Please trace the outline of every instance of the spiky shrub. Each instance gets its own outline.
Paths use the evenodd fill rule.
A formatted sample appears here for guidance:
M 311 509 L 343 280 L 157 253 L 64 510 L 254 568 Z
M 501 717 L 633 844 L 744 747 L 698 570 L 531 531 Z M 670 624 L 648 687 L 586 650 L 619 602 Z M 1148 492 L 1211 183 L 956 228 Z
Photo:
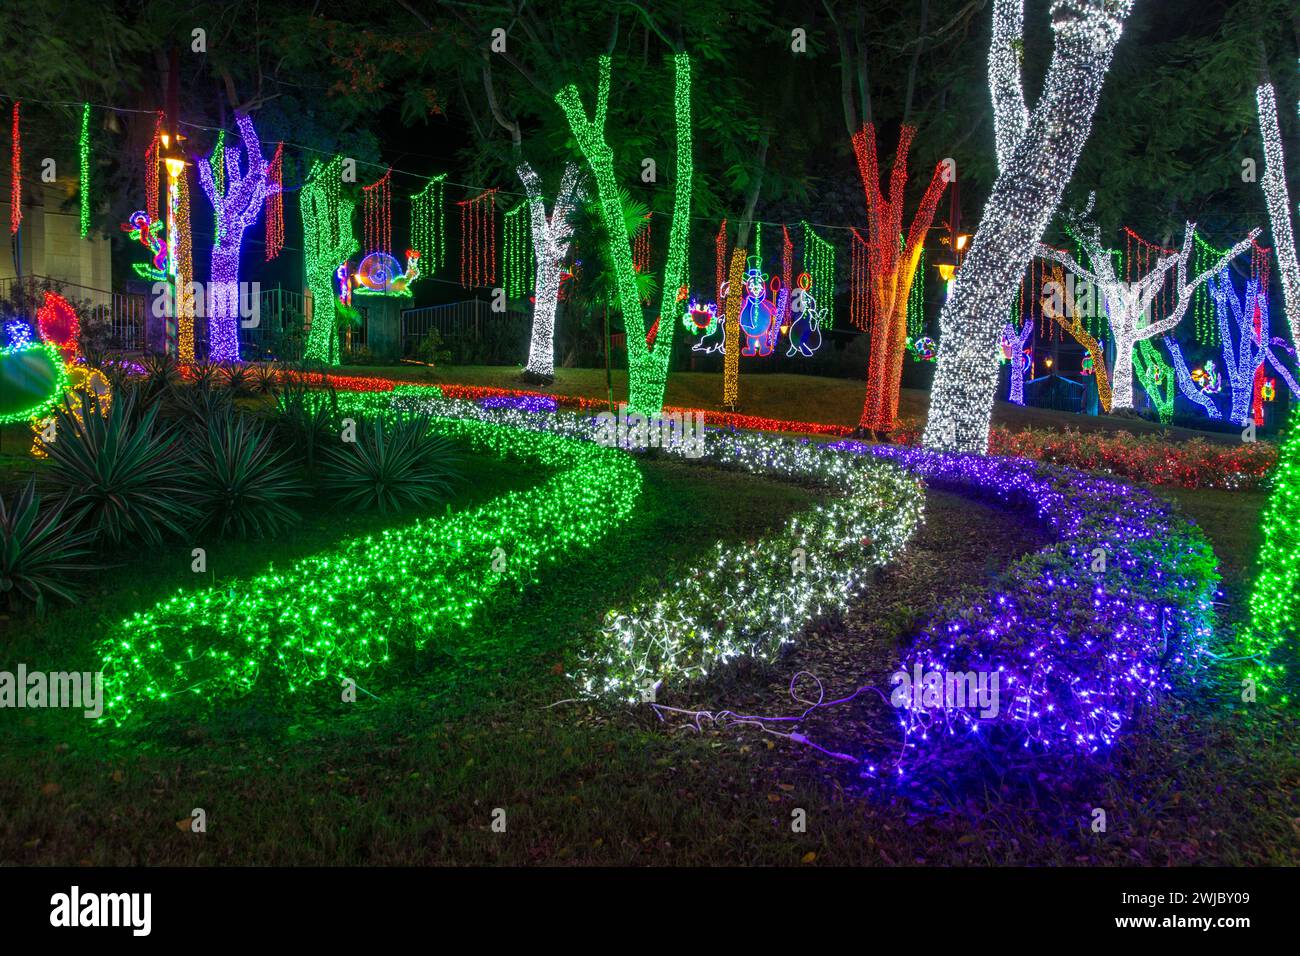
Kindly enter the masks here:
M 273 446 L 270 431 L 249 417 L 228 411 L 209 420 L 204 434 L 190 446 L 189 459 L 191 464 L 190 495 L 197 510 L 200 529 L 213 528 L 221 535 L 234 534 L 241 536 L 269 534 L 297 520 L 298 516 L 289 503 L 302 496 L 304 489 L 293 468 Z
M 187 368 L 185 377 L 194 385 L 198 387 L 213 387 L 219 383 L 222 375 L 222 369 L 218 363 L 209 361 L 196 361 Z
M 376 508 L 382 512 L 410 507 L 428 508 L 448 492 L 458 473 L 459 460 L 453 442 L 430 432 L 430 420 L 426 415 L 398 419 L 376 418 L 358 423 L 354 442 L 339 442 L 325 448 L 322 457 L 322 486 L 338 495 L 338 506 L 368 510 Z
M 204 435 L 209 422 L 232 413 L 234 409 L 234 395 L 231 391 L 202 385 L 181 385 L 170 391 L 166 405 L 168 414 L 177 417 L 190 434 Z
M 290 382 L 276 396 L 275 430 L 278 436 L 287 443 L 304 463 L 309 474 L 314 474 L 318 449 L 332 439 L 337 439 L 339 432 L 338 395 L 333 389 L 322 390 L 312 389 L 302 383 Z
M 149 353 L 142 357 L 139 363 L 143 369 L 142 392 L 145 399 L 157 398 L 177 384 L 181 379 L 180 367 L 174 358 L 166 354 Z
M 219 381 L 232 395 L 237 397 L 252 394 L 255 388 L 254 376 L 252 367 L 246 364 L 237 362 L 228 362 L 221 365 Z
M 32 478 L 17 494 L 11 506 L 0 496 L 0 594 L 11 609 L 22 599 L 34 603 L 38 612 L 43 611 L 48 595 L 72 602 L 76 597 L 75 591 L 63 578 L 70 573 L 91 570 L 92 566 L 77 560 L 88 553 L 87 545 L 93 538 L 93 532 L 77 530 L 74 521 L 64 519 L 66 502 L 61 501 L 41 515 L 39 498 Z
M 175 430 L 157 426 L 157 403 L 136 414 L 137 395 L 129 392 L 114 401 L 107 416 L 101 416 L 94 398 L 80 394 L 81 413 L 78 417 L 68 403 L 56 409 L 56 439 L 43 446 L 50 459 L 49 481 L 67 492 L 70 510 L 79 525 L 93 531 L 99 541 L 116 546 L 137 537 L 157 546 L 165 534 L 182 534 L 195 512 L 184 502 L 183 456 L 178 453 Z
M 280 367 L 274 361 L 251 366 L 251 382 L 253 390 L 256 394 L 271 395 L 276 394 L 279 384 L 281 373 Z

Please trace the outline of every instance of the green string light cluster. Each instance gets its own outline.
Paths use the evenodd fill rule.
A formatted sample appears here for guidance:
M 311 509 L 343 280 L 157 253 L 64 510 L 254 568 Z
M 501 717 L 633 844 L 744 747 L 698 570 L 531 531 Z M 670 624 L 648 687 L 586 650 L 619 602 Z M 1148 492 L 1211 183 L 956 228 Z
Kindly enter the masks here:
M 495 591 L 537 583 L 541 569 L 592 547 L 631 516 L 643 484 L 638 466 L 626 453 L 558 435 L 507 427 L 493 421 L 438 419 L 435 429 L 478 450 L 535 464 L 552 475 L 533 489 L 505 494 L 481 506 L 444 517 L 418 519 L 405 526 L 349 539 L 333 548 L 228 585 L 184 591 L 117 624 L 98 645 L 105 677 L 105 720 L 118 725 L 142 707 L 184 698 L 216 704 L 245 694 L 261 681 L 271 681 L 290 694 L 317 682 L 353 679 L 389 661 L 395 648 L 420 649 L 466 627 Z M 408 393 L 353 395 L 339 401 L 343 414 L 381 413 Z
M 219 130 L 213 150 L 209 158 L 209 165 L 211 170 L 214 187 L 214 195 L 221 196 L 225 194 L 225 148 L 226 130 Z M 214 210 L 214 244 L 219 243 L 221 236 L 221 214 Z
M 531 207 L 526 199 L 504 214 L 503 273 L 504 288 L 508 299 L 523 299 L 532 292 L 535 272 L 531 230 Z
M 1137 379 L 1157 410 L 1161 423 L 1168 424 L 1172 422 L 1176 391 L 1176 377 L 1172 366 L 1164 358 L 1157 347 L 1150 340 L 1140 340 L 1133 354 L 1133 363 Z
M 90 137 L 91 107 L 87 101 L 83 106 L 83 111 L 79 142 L 80 173 L 79 178 L 80 232 L 81 238 L 88 238 L 91 222 L 91 198 L 90 165 L 91 148 Z
M 924 280 L 926 272 L 926 256 L 922 246 L 915 276 L 910 289 L 907 310 L 907 333 L 909 338 L 913 340 L 926 335 L 926 320 L 924 312 Z M 905 243 L 904 237 L 900 233 L 900 249 Z
M 1215 307 L 1206 284 L 1201 284 L 1194 293 L 1193 311 L 1196 341 L 1203 346 L 1217 348 L 1222 344 Z M 1196 274 L 1200 274 L 1213 268 L 1216 262 L 1226 255 L 1228 250 L 1214 249 L 1198 233 L 1195 237 L 1194 261 Z
M 360 249 L 351 223 L 356 201 L 342 192 L 343 156 L 336 156 L 327 163 L 313 162 L 308 178 L 300 193 L 300 205 L 304 229 L 304 266 L 306 283 L 312 294 L 312 321 L 304 351 L 305 360 L 339 365 L 340 360 L 335 347 L 337 319 L 336 269 Z
M 1300 409 L 1299 405 L 1292 414 L 1287 436 L 1280 449 L 1278 463 L 1272 475 L 1273 489 L 1261 519 L 1263 537 L 1258 560 L 1259 571 L 1254 583 L 1249 603 L 1251 617 L 1245 640 L 1246 652 L 1255 659 L 1246 675 L 1255 681 L 1261 691 L 1269 691 L 1284 674 L 1284 667 L 1273 658 L 1273 651 L 1284 646 L 1293 648 L 1295 639 L 1300 635 L 1300 565 L 1296 562 L 1300 551 Z M 1283 695 L 1281 703 L 1289 700 Z
M 704 460 L 753 473 L 824 486 L 836 497 L 792 518 L 784 528 L 755 542 L 743 544 L 717 543 L 706 558 L 673 581 L 606 615 L 601 646 L 574 677 L 585 693 L 633 702 L 644 699 L 647 690 L 667 681 L 679 683 L 704 677 L 733 658 L 770 661 L 814 619 L 839 612 L 868 588 L 875 570 L 894 560 L 923 519 L 924 498 L 921 484 L 896 467 L 840 454 L 816 444 L 791 442 L 756 433 L 707 431 Z
M 411 195 L 411 246 L 423 256 L 429 274 L 446 266 L 446 249 L 444 193 L 446 174 L 441 174 L 430 178 L 423 189 L 418 193 Z
M 556 102 L 564 112 L 578 146 L 591 169 L 596 186 L 601 218 L 608 238 L 609 253 L 626 331 L 629 371 L 629 410 L 656 418 L 662 409 L 678 309 L 677 295 L 686 282 L 685 268 L 689 233 L 693 172 L 690 88 L 691 70 L 688 54 L 674 54 L 674 106 L 676 141 L 676 168 L 674 178 L 674 202 L 666 261 L 660 286 L 662 296 L 657 331 L 651 344 L 638 293 L 631 242 L 614 173 L 614 154 L 605 137 L 612 60 L 608 55 L 599 59 L 598 89 L 593 117 L 589 120 L 576 86 L 571 84 L 556 93 Z
M 822 328 L 830 328 L 833 320 L 835 284 L 835 251 L 833 245 L 816 234 L 808 221 L 802 221 L 804 241 L 803 254 L 804 270 L 808 273 L 811 280 L 811 292 L 818 306 L 823 311 Z

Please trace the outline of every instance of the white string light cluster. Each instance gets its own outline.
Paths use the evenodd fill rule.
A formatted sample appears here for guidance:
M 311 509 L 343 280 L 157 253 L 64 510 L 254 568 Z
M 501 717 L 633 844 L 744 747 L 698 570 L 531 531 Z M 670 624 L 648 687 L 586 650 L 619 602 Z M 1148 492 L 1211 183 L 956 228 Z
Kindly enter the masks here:
M 892 467 L 882 468 L 871 462 L 857 462 L 813 444 L 799 444 L 756 433 L 709 432 L 705 459 L 749 472 L 826 486 L 841 495 L 793 517 L 785 527 L 750 544 L 717 543 L 706 557 L 664 587 L 606 615 L 601 646 L 574 677 L 585 693 L 633 702 L 652 699 L 663 682 L 683 683 L 704 677 L 738 657 L 771 662 L 814 619 L 839 612 L 868 588 L 875 570 L 893 561 L 922 521 L 924 497 L 920 483 Z
M 1132 0 L 1056 0 L 1051 7 L 1054 50 L 1041 98 L 1031 114 L 1027 114 L 1019 74 L 1019 52 L 1023 44 L 1023 0 L 1001 0 L 994 5 L 994 38 L 990 48 L 990 81 L 1000 171 L 953 289 L 940 315 L 941 338 L 924 444 L 933 449 L 981 453 L 987 452 L 989 426 L 998 380 L 998 342 L 1007 313 L 1037 244 L 1056 209 L 1088 135 L 1104 79 Z
M 1115 354 L 1111 385 L 1113 410 L 1133 408 L 1133 350 L 1139 342 L 1170 333 L 1180 322 L 1192 303 L 1195 290 L 1248 248 L 1261 230 L 1256 229 L 1234 246 L 1211 268 L 1188 280 L 1188 264 L 1193 248 L 1196 224 L 1187 222 L 1183 246 L 1178 253 L 1161 257 L 1147 274 L 1131 283 L 1118 278 L 1112 256 L 1102 246 L 1099 227 L 1092 223 L 1082 224 L 1075 230 L 1093 268 L 1087 269 L 1067 252 L 1039 243 L 1037 256 L 1061 265 L 1077 276 L 1094 285 L 1103 294 L 1114 340 Z M 1177 268 L 1176 301 L 1167 316 L 1149 322 L 1151 306 L 1163 288 L 1170 271 Z
M 1265 193 L 1273 237 L 1273 243 L 1283 289 L 1285 310 L 1293 341 L 1300 344 L 1300 266 L 1297 261 L 1297 251 L 1290 216 L 1290 202 L 1286 182 L 1283 150 L 1276 105 L 1275 92 L 1272 84 L 1262 84 L 1256 91 L 1257 106 L 1265 161 L 1261 185 Z
M 550 218 L 546 215 L 541 179 L 529 163 L 524 162 L 516 169 L 527 195 L 531 220 L 531 231 L 535 263 L 534 312 L 529 354 L 525 370 L 535 375 L 550 378 L 554 376 L 554 327 L 563 264 L 573 233 L 572 215 L 577 202 L 581 199 L 580 171 L 576 164 L 567 162 Z

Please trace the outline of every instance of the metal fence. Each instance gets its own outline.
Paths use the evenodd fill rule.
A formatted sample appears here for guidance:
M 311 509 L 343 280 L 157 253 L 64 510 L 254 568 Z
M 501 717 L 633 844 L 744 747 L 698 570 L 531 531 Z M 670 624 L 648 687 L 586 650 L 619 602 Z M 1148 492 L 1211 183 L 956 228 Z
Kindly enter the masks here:
M 403 310 L 401 320 L 401 342 L 404 355 L 413 355 L 431 331 L 436 331 L 442 341 L 442 347 L 451 352 L 452 362 L 456 364 L 495 364 L 501 362 L 521 362 L 526 355 L 531 319 L 527 312 L 517 309 L 495 312 L 488 300 L 474 299 L 443 305 Z
M 278 287 L 259 291 L 257 325 L 248 326 L 241 320 L 239 333 L 241 356 L 251 360 L 270 358 L 295 361 L 301 358 L 301 350 L 308 304 L 304 292 Z
M 110 291 L 62 281 L 46 276 L 27 275 L 0 279 L 0 299 L 24 298 L 33 310 L 40 305 L 43 290 L 50 289 L 68 299 L 85 317 L 90 324 L 106 328 L 109 348 L 126 351 L 141 351 L 145 345 L 145 321 L 147 304 L 145 295 Z

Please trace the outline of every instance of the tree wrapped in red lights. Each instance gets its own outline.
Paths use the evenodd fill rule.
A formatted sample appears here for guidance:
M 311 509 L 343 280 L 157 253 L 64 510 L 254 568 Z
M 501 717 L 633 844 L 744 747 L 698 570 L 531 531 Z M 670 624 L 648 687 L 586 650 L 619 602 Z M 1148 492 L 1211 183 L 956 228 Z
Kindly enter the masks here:
M 896 425 L 907 331 L 907 305 L 926 233 L 929 229 L 946 183 L 943 162 L 938 163 L 901 245 L 908 153 L 916 130 L 914 126 L 903 125 L 890 179 L 888 198 L 882 195 L 874 124 L 865 124 L 852 138 L 865 193 L 868 215 L 869 237 L 867 241 L 869 310 L 854 310 L 853 319 L 870 335 L 866 393 L 859 428 L 875 432 L 887 431 Z

